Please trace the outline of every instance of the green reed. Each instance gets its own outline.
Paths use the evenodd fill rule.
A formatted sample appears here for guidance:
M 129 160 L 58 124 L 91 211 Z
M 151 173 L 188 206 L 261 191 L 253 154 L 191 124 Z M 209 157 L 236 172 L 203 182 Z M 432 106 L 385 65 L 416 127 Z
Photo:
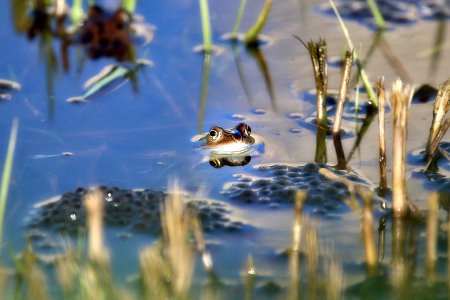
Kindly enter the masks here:
M 365 87 L 369 100 L 370 104 L 374 105 L 376 108 L 378 105 L 378 101 L 375 93 L 371 83 L 368 78 L 368 76 L 359 57 L 355 51 L 354 58 L 358 71 L 360 77 Z M 339 13 L 333 1 L 334 0 L 329 0 L 330 4 L 332 7 L 339 21 L 342 30 L 347 41 L 348 47 L 352 50 L 355 48 L 349 34 L 348 30 Z
M 15 150 L 16 143 L 17 139 L 17 135 L 19 123 L 17 119 L 14 119 L 12 125 L 6 156 L 3 170 L 1 186 L 0 197 L 0 244 L 2 240 L 4 219 L 6 204 L 8 193 L 11 175 L 13 166 L 13 161 Z
M 237 31 L 239 28 L 242 17 L 244 11 L 246 6 L 247 0 L 241 0 L 239 7 L 233 27 L 232 32 L 232 34 L 231 32 L 233 38 L 236 38 L 237 32 Z
M 128 13 L 133 14 L 135 10 L 137 2 L 137 0 L 123 0 L 122 2 L 122 6 Z
M 377 1 L 371 0 L 367 0 L 367 4 L 368 4 L 371 11 L 373 15 L 377 25 L 379 29 L 384 29 L 386 28 L 386 24 L 382 15 L 380 11 L 376 2 Z
M 203 40 L 203 51 L 206 53 L 211 53 L 212 51 L 212 44 L 211 31 L 210 18 L 209 13 L 208 0 L 199 0 L 200 6 L 201 20 L 202 24 Z
M 73 25 L 77 28 L 82 25 L 83 16 L 84 16 L 82 4 L 82 0 L 74 0 L 71 9 L 71 20 Z

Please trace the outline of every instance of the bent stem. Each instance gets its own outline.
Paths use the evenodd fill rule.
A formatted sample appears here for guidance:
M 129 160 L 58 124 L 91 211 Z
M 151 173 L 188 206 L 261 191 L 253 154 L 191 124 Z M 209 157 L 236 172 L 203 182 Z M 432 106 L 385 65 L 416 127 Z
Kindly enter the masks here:
M 346 100 L 346 97 L 348 89 L 353 58 L 353 53 L 349 51 L 346 51 L 344 63 L 344 72 L 342 76 L 341 84 L 339 93 L 337 106 L 336 110 L 335 121 L 334 120 L 332 135 L 333 133 L 333 140 L 338 161 L 337 168 L 342 169 L 346 169 L 346 162 L 345 155 L 343 149 L 341 140 L 340 131 L 341 124 L 343 111 Z
M 13 160 L 14 156 L 18 130 L 19 123 L 18 119 L 14 119 L 12 125 L 7 151 L 5 162 L 3 170 L 1 187 L 0 196 L 0 245 L 3 239 L 3 228 L 5 211 L 10 181 L 13 165 Z
M 372 85 L 369 80 L 366 72 L 361 61 L 356 53 L 354 53 L 354 59 L 356 63 L 358 69 L 359 75 L 361 78 L 365 87 L 369 100 L 370 105 L 378 106 L 378 101 L 373 89 Z M 350 37 L 348 30 L 345 25 L 333 1 L 334 0 L 329 0 L 331 6 L 337 17 L 345 37 L 347 41 L 348 47 L 353 50 L 354 48 L 353 44 Z

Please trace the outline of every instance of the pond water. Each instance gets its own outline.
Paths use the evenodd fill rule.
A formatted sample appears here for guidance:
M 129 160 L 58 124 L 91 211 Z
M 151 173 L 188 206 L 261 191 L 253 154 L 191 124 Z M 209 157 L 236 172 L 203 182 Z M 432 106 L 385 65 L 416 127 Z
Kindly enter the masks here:
M 232 211 L 232 216 L 250 225 L 251 229 L 235 233 L 212 233 L 208 236 L 214 261 L 220 277 L 238 278 L 249 253 L 253 255 L 257 269 L 264 278 L 285 279 L 288 261 L 276 255 L 277 251 L 290 247 L 293 204 L 275 208 L 232 200 L 222 193 L 225 185 L 236 181 L 236 174 L 259 176 L 256 165 L 278 163 L 303 165 L 314 160 L 315 132 L 305 127 L 302 121 L 316 110 L 305 95 L 316 87 L 308 51 L 291 35 L 297 35 L 305 41 L 323 38 L 327 41 L 329 58 L 340 57 L 346 42 L 336 18 L 321 12 L 318 3 L 326 5 L 327 1 L 275 1 L 263 33 L 271 39 L 256 55 L 239 46 L 235 49 L 220 37 L 231 30 L 239 1 L 210 1 L 213 43 L 223 48 L 221 52 L 212 56 L 207 98 L 202 117 L 201 100 L 203 55 L 192 50 L 202 42 L 202 35 L 198 1 L 186 0 L 177 1 L 169 0 L 160 2 L 138 1 L 136 13 L 155 28 L 153 41 L 149 45 L 135 47 L 136 57 L 153 61 L 153 67 L 143 67 L 136 75 L 136 90 L 129 81 L 111 93 L 90 99 L 85 103 L 68 103 L 67 98 L 83 95 L 83 83 L 115 60 L 110 58 L 84 59 L 82 48 L 69 47 L 70 70 L 63 71 L 60 39 L 55 38 L 46 44 L 38 37 L 31 40 L 15 29 L 11 1 L 1 1 L 0 6 L 0 78 L 16 81 L 21 85 L 20 91 L 14 92 L 10 100 L 0 101 L 0 158 L 5 157 L 12 120 L 17 117 L 20 124 L 5 221 L 4 243 L 14 249 L 23 249 L 26 229 L 24 220 L 37 202 L 83 187 L 102 185 L 128 189 L 145 188 L 164 190 L 171 178 L 178 177 L 187 190 L 193 192 L 200 190 L 209 198 L 225 202 Z M 365 65 L 372 82 L 380 75 L 384 76 L 387 88 L 399 76 L 416 85 L 429 84 L 436 87 L 448 79 L 450 67 L 448 18 L 437 20 L 418 17 L 407 24 L 390 23 L 391 28 L 383 36 Z M 213 168 L 194 147 L 191 138 L 215 125 L 230 129 L 242 121 L 250 125 L 253 133 L 263 137 L 265 152 L 254 157 L 245 166 Z M 311 217 L 320 235 L 320 243 L 331 249 L 344 267 L 345 287 L 361 281 L 364 276 L 364 248 L 361 243 L 360 216 L 351 211 L 344 211 L 328 218 L 313 213 L 311 207 Z M 123 276 L 136 271 L 138 251 L 155 237 L 135 232 L 127 239 L 120 239 L 113 229 L 107 241 L 112 250 L 112 257 L 127 257 L 116 262 L 113 267 Z M 378 151 L 376 120 L 371 126 L 349 164 L 374 187 L 378 184 Z M 425 147 L 432 115 L 432 102 L 411 105 L 409 117 L 408 152 Z M 376 33 L 363 23 L 346 19 L 346 23 L 357 51 L 364 58 L 376 38 Z M 435 187 L 420 176 L 413 176 L 408 181 L 409 196 L 421 208 L 426 208 L 426 198 Z M 243 29 L 249 28 L 257 18 L 263 3 L 249 0 L 241 25 Z M 352 148 L 359 123 L 344 121 L 343 127 L 351 133 L 343 142 L 346 153 Z M 329 90 L 339 89 L 341 70 L 329 67 Z M 388 170 L 390 178 L 392 117 L 387 114 Z M 273 85 L 272 100 L 258 58 L 264 59 Z M 327 139 L 329 164 L 334 165 L 336 161 L 332 140 Z M 237 56 L 248 86 L 246 93 L 236 64 Z M 406 171 L 410 174 L 421 166 L 409 164 Z M 450 168 L 443 162 L 441 171 L 446 177 Z M 53 51 L 54 67 L 49 66 L 49 51 Z M 392 66 L 392 60 L 402 64 L 401 72 Z M 385 251 L 384 264 L 390 261 L 390 251 Z M 423 233 L 417 247 L 423 249 Z M 362 93 L 359 101 L 366 101 L 366 95 Z M 442 48 L 436 55 L 436 42 Z

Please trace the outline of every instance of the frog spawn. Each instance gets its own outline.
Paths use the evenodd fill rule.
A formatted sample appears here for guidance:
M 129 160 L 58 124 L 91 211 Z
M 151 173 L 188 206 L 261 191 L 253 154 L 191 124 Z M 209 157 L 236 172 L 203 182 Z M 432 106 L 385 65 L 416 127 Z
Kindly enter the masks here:
M 165 192 L 150 189 L 140 190 L 133 190 L 100 186 L 99 190 L 103 193 L 104 205 L 104 221 L 106 226 L 125 227 L 131 231 L 146 232 L 157 234 L 161 232 L 161 210 L 167 194 Z M 47 228 L 64 233 L 75 234 L 80 227 L 84 228 L 86 221 L 86 211 L 82 201 L 89 190 L 80 187 L 77 190 L 63 194 L 59 199 L 42 204 L 33 211 L 27 221 L 28 227 L 38 229 Z M 230 220 L 228 216 L 231 212 L 223 202 L 209 200 L 198 200 L 190 199 L 187 203 L 186 207 L 195 211 L 200 220 L 204 230 L 208 232 L 220 230 L 231 231 L 239 231 L 245 226 L 242 222 Z
M 339 176 L 360 184 L 368 186 L 368 183 L 356 173 L 352 172 L 338 170 L 325 164 L 309 163 L 305 165 L 285 165 L 281 164 L 269 165 L 262 165 L 257 167 L 257 175 L 253 176 L 242 174 L 237 175 L 239 182 L 233 182 L 225 185 L 223 192 L 229 198 L 246 203 L 256 203 L 268 205 L 275 208 L 284 203 L 293 203 L 297 190 L 306 190 L 307 192 L 305 203 L 311 205 L 316 213 L 321 214 L 325 214 L 346 208 L 344 202 L 350 197 L 350 192 L 344 183 L 330 180 L 318 172 L 320 168 L 325 168 Z

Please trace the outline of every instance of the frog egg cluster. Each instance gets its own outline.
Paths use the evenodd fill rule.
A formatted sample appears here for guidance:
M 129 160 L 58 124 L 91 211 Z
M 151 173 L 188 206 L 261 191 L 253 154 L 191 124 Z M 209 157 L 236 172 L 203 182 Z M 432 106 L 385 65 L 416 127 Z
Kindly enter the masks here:
M 166 196 L 166 192 L 149 189 L 139 190 L 122 189 L 117 187 L 108 187 L 102 186 L 98 188 L 103 193 L 104 205 L 104 221 L 107 226 L 117 226 L 126 227 L 133 231 L 157 233 L 161 232 L 161 210 Z M 76 233 L 80 227 L 84 227 L 86 222 L 86 210 L 83 203 L 83 199 L 90 190 L 83 188 L 79 188 L 74 191 L 63 194 L 58 200 L 44 204 L 32 212 L 26 224 L 31 228 L 50 228 L 59 232 Z M 223 230 L 234 231 L 242 230 L 243 222 L 233 221 L 229 219 L 230 210 L 221 202 L 209 200 L 188 200 L 187 207 L 194 210 L 198 216 L 205 231 Z
M 266 204 L 272 207 L 276 207 L 283 203 L 292 203 L 298 190 L 307 190 L 306 204 L 314 205 L 316 213 L 326 213 L 330 211 L 334 211 L 344 206 L 343 201 L 347 200 L 350 194 L 345 184 L 327 179 L 326 177 L 319 173 L 319 168 L 326 168 L 334 173 L 347 179 L 364 185 L 368 185 L 366 181 L 360 177 L 355 173 L 338 170 L 325 164 L 309 163 L 303 166 L 293 165 L 284 165 L 280 164 L 259 166 L 256 170 L 258 176 L 242 175 L 237 175 L 239 182 L 234 182 L 224 187 L 223 193 L 232 199 L 247 203 L 255 203 Z

